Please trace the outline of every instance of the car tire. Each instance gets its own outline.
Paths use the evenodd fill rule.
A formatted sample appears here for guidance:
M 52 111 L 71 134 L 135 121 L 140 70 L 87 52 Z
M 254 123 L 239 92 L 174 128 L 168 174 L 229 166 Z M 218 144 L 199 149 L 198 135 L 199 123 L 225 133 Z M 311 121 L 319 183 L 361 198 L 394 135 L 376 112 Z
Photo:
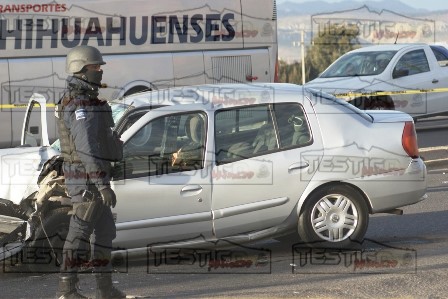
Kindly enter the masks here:
M 332 185 L 319 190 L 306 199 L 301 211 L 298 222 L 298 232 L 303 242 L 310 247 L 344 249 L 355 249 L 360 247 L 368 226 L 369 218 L 368 208 L 365 200 L 361 194 L 355 189 L 347 185 Z
M 391 97 L 386 95 L 387 96 L 377 96 L 371 97 L 366 100 L 365 110 L 393 110 L 395 109 L 393 101 Z
M 62 261 L 62 252 L 66 237 L 68 232 L 71 215 L 67 213 L 73 208 L 69 207 L 60 207 L 51 210 L 42 217 L 43 229 L 40 221 L 38 221 L 34 239 L 29 243 L 25 249 L 27 266 L 30 271 L 40 273 L 52 273 L 59 272 Z

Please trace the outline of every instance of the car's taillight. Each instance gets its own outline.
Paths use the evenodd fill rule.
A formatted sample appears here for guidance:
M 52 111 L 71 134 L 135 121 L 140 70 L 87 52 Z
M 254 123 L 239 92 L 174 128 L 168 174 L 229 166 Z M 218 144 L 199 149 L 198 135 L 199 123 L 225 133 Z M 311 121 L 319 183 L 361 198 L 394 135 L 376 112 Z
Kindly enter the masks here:
M 414 158 L 418 158 L 419 156 L 419 152 L 418 147 L 417 138 L 415 130 L 414 123 L 409 121 L 410 122 L 405 122 L 405 125 L 403 130 L 402 139 L 402 144 L 403 148 L 410 157 Z

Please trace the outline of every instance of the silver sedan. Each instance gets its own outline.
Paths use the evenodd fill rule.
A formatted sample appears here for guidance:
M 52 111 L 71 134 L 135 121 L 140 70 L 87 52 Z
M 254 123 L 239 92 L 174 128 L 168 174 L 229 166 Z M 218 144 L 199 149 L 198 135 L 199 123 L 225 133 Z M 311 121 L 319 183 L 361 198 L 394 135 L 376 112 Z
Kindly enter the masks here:
M 113 211 L 116 217 L 117 235 L 113 246 L 129 252 L 147 252 L 148 248 L 166 248 L 195 247 L 220 241 L 241 243 L 266 238 L 293 237 L 311 246 L 345 248 L 361 243 L 368 227 L 370 213 L 400 213 L 399 208 L 419 202 L 426 197 L 426 168 L 419 155 L 413 120 L 409 115 L 398 111 L 363 111 L 329 95 L 289 84 L 228 84 L 187 87 L 143 93 L 131 96 L 116 104 L 122 109 L 116 118 L 116 127 L 124 143 L 124 160 L 114 164 L 112 185 L 119 201 Z M 69 203 L 63 196 L 49 198 L 44 223 L 48 224 L 45 235 L 55 236 L 55 242 L 62 239 L 67 227 Z M 53 158 L 52 163 L 47 163 L 45 169 L 57 169 L 59 159 Z M 36 229 L 35 239 L 44 238 L 43 230 Z

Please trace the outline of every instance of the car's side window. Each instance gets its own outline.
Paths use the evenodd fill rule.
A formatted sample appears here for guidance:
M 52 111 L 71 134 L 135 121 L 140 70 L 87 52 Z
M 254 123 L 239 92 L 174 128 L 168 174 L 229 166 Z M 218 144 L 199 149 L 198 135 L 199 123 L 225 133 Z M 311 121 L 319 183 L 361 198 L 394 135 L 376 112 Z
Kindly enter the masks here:
M 434 54 L 440 66 L 444 67 L 448 66 L 448 51 L 446 48 L 442 47 L 434 46 L 432 46 L 430 47 Z
M 447 61 L 448 59 L 448 51 L 445 47 L 441 46 L 430 46 L 431 49 L 436 58 L 436 60 L 440 62 L 441 61 Z
M 309 125 L 302 106 L 298 103 L 282 103 L 280 104 L 274 104 L 273 109 L 279 133 L 279 139 L 281 148 L 284 149 L 304 146 L 312 143 L 312 136 Z
M 161 175 L 176 172 L 187 171 L 197 169 L 202 169 L 204 165 L 206 128 L 206 116 L 202 113 L 194 112 L 196 113 L 180 113 L 164 116 L 153 120 L 144 126 L 125 143 L 124 148 L 124 159 L 121 165 L 122 175 L 132 176 Z
M 403 55 L 398 62 L 394 69 L 393 73 L 393 77 L 396 78 L 407 76 L 430 71 L 429 65 L 425 54 L 424 50 L 414 50 L 416 51 L 411 51 Z
M 268 105 L 257 105 L 253 106 L 222 110 L 217 111 L 215 115 L 215 142 L 216 158 L 218 164 L 243 159 L 278 149 L 278 144 L 270 110 Z
M 258 105 L 240 108 L 220 110 L 215 114 L 215 139 L 216 161 L 219 164 L 240 160 L 284 149 L 299 147 L 312 143 L 312 138 L 308 123 L 301 105 L 297 103 L 281 103 L 283 104 L 265 105 Z

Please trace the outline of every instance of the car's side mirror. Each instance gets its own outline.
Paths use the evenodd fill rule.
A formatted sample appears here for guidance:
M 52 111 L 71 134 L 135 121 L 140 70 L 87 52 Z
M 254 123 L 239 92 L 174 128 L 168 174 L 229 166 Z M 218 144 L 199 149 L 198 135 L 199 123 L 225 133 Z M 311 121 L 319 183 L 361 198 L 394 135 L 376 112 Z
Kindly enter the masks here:
M 394 69 L 393 74 L 393 79 L 404 77 L 409 75 L 409 70 L 407 69 Z

